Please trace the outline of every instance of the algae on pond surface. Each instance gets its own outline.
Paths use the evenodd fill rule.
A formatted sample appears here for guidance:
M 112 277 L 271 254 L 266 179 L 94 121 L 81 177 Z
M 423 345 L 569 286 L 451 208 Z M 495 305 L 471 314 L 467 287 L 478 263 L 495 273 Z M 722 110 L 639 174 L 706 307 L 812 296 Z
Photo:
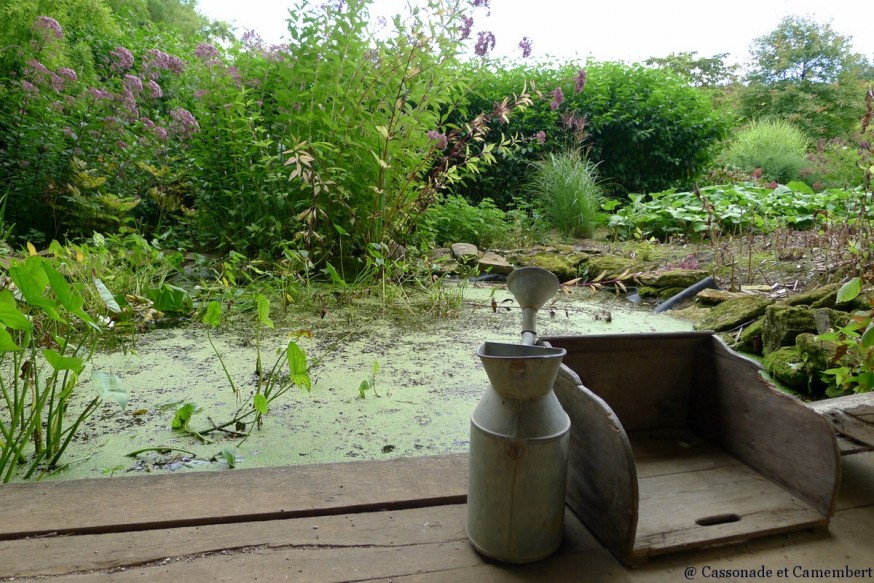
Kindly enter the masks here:
M 118 374 L 130 394 L 128 410 L 122 413 L 115 406 L 105 405 L 87 422 L 66 453 L 70 467 L 52 476 L 55 480 L 141 472 L 228 468 L 218 453 L 229 446 L 239 454 L 238 467 L 256 467 L 465 452 L 468 448 L 469 418 L 489 382 L 475 352 L 482 341 L 520 342 L 521 314 L 508 299 L 513 297 L 502 285 L 495 288 L 465 287 L 463 304 L 456 318 L 441 319 L 398 317 L 397 311 L 354 307 L 355 318 L 297 320 L 264 335 L 261 340 L 263 361 L 272 363 L 277 350 L 284 349 L 292 331 L 304 328 L 313 331 L 313 337 L 298 340 L 311 362 L 319 361 L 310 371 L 313 382 L 311 394 L 294 388 L 273 404 L 261 430 L 255 429 L 241 446 L 239 437 L 211 432 L 209 444 L 175 432 L 169 426 L 178 405 L 193 402 L 200 408 L 190 425 L 200 429 L 230 419 L 238 405 L 219 362 L 208 343 L 204 326 L 158 330 L 138 336 L 135 353 L 102 353 L 94 356 L 94 368 Z M 691 324 L 637 307 L 620 298 L 579 289 L 570 295 L 559 293 L 551 310 L 544 307 L 537 320 L 542 335 L 568 335 L 691 330 Z M 252 328 L 219 330 L 212 337 L 244 399 L 250 399 L 256 383 L 254 335 Z M 362 400 L 358 386 L 372 375 L 374 361 L 379 363 L 375 392 L 368 391 Z M 175 448 L 195 453 L 196 457 L 176 451 L 141 453 L 135 460 L 124 454 L 146 448 Z M 499 307 L 495 313 L 490 305 L 493 297 Z

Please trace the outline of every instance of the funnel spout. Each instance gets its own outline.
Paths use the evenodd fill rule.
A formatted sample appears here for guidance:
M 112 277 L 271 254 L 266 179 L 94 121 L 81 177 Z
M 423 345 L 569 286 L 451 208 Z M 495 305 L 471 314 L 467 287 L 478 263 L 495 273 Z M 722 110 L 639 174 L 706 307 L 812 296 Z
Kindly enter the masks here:
M 535 308 L 525 307 L 522 311 L 522 335 L 521 344 L 526 345 L 534 345 L 537 337 L 536 321 L 537 309 Z

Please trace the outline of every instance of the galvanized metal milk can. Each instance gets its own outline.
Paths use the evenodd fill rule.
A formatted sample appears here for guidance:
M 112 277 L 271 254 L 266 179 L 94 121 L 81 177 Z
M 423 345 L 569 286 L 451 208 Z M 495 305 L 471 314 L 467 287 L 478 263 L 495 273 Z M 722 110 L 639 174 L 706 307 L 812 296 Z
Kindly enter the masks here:
M 529 562 L 545 558 L 559 547 L 563 534 L 570 421 L 552 390 L 565 349 L 532 346 L 536 336 L 535 316 L 537 311 L 558 289 L 558 280 L 551 272 L 537 268 L 523 268 L 513 272 L 508 279 L 508 286 L 523 309 L 523 344 L 484 342 L 477 351 L 491 383 L 471 417 L 470 460 L 467 525 L 468 536 L 477 550 L 494 559 L 511 562 Z

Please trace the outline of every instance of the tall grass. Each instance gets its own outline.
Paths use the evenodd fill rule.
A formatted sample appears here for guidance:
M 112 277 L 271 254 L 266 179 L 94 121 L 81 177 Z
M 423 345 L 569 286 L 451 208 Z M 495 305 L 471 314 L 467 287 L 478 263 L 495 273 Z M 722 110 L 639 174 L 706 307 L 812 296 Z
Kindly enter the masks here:
M 541 208 L 544 218 L 563 234 L 574 237 L 587 238 L 592 236 L 597 225 L 600 210 L 604 197 L 596 171 L 596 165 L 583 157 L 577 152 L 570 152 L 551 154 L 545 159 L 534 164 L 535 169 L 529 184 L 529 188 L 535 204 Z
M 800 177 L 802 169 L 808 165 L 806 154 L 810 147 L 810 141 L 801 129 L 784 120 L 775 118 L 769 118 L 753 121 L 738 133 L 728 146 L 724 154 L 725 162 L 746 172 L 754 173 L 759 168 L 763 178 L 769 179 L 785 184 Z

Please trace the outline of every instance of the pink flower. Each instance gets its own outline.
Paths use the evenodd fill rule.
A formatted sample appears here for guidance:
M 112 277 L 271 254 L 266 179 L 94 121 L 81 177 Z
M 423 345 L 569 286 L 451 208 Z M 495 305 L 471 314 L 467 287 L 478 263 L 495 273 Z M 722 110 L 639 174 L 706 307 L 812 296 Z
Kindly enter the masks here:
M 212 45 L 205 43 L 199 43 L 195 50 L 195 56 L 205 62 L 210 63 L 217 62 L 220 56 L 217 48 Z
M 163 70 L 167 70 L 180 75 L 184 69 L 184 62 L 179 57 L 169 54 L 157 49 L 148 49 L 144 59 L 144 69 L 148 72 L 150 77 L 157 77 L 157 71 Z
M 546 140 L 546 135 L 545 131 L 541 130 L 536 133 L 534 137 L 540 144 L 544 144 Z
M 176 108 L 170 111 L 170 115 L 177 124 L 172 128 L 175 133 L 189 138 L 191 135 L 200 131 L 199 124 L 192 114 L 187 110 L 183 108 Z
M 72 82 L 78 81 L 76 72 L 72 69 L 66 67 L 62 67 L 57 70 L 57 75 L 58 75 Z
M 142 80 L 135 76 L 129 74 L 125 74 L 123 82 L 123 85 L 126 91 L 130 93 L 135 97 L 139 96 L 143 92 L 143 87 Z
M 39 16 L 37 19 L 32 28 L 44 35 L 50 35 L 57 39 L 62 38 L 63 34 L 62 28 L 56 20 L 47 16 Z
M 31 83 L 25 80 L 21 80 L 21 86 L 23 90 L 27 93 L 35 96 L 39 95 L 39 89 Z
M 150 79 L 146 84 L 147 93 L 150 98 L 155 99 L 161 98 L 163 95 L 162 89 L 154 80 Z
M 478 39 L 474 49 L 477 56 L 484 57 L 492 50 L 494 49 L 496 40 L 494 34 L 488 31 L 478 32 Z
M 427 132 L 428 139 L 436 142 L 435 147 L 440 150 L 445 149 L 448 144 L 448 139 L 446 135 L 436 130 L 431 130 Z
M 550 104 L 550 109 L 554 111 L 558 109 L 564 100 L 562 88 L 558 87 L 549 93 L 554 97 Z
M 132 53 L 127 49 L 125 47 L 117 46 L 109 53 L 112 58 L 112 61 L 110 65 L 110 70 L 114 72 L 122 72 L 128 70 L 132 67 L 134 60 Z
M 106 91 L 102 89 L 91 87 L 87 91 L 95 101 L 100 100 L 105 100 L 110 98 L 111 94 Z
M 518 46 L 522 49 L 522 57 L 527 58 L 531 55 L 532 49 L 532 40 L 526 36 L 520 41 Z
M 575 82 L 575 92 L 580 93 L 584 89 L 586 82 L 587 74 L 585 69 L 580 69 L 577 75 Z

